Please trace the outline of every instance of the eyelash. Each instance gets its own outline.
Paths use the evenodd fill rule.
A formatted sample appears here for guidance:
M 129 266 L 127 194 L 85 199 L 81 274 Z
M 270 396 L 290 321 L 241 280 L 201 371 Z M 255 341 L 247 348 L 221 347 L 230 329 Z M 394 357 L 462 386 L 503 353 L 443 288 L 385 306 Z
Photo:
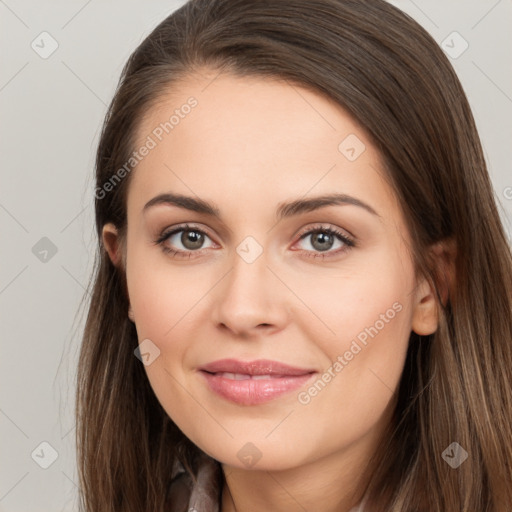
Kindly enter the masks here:
M 333 227 L 324 227 L 320 225 L 309 229 L 299 235 L 299 241 L 313 234 L 324 233 L 334 236 L 344 244 L 344 247 L 335 251 L 318 252 L 302 250 L 306 257 L 325 259 L 339 255 L 357 246 L 355 240 Z M 185 251 L 172 249 L 164 244 L 174 234 L 184 231 L 191 231 L 203 234 L 210 238 L 207 232 L 192 225 L 186 224 L 177 227 L 169 231 L 164 231 L 154 242 L 155 245 L 160 245 L 163 251 L 173 257 L 181 257 L 186 258 L 185 254 L 189 254 L 188 258 L 192 257 L 192 253 L 200 253 L 201 249 L 194 251 Z

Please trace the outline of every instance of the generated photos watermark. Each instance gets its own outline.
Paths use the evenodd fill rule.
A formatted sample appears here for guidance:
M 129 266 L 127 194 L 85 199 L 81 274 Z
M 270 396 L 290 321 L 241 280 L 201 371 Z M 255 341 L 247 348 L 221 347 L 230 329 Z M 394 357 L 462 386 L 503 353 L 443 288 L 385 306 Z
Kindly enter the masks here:
M 167 121 L 161 123 L 153 129 L 151 133 L 146 138 L 145 142 L 136 150 L 131 155 L 123 165 L 100 187 L 96 188 L 94 194 L 97 199 L 101 200 L 110 192 L 138 165 L 163 139 L 169 133 L 198 105 L 198 100 L 192 96 L 187 99 L 187 102 L 176 108 Z
M 332 379 L 336 377 L 354 358 L 358 354 L 367 346 L 369 341 L 379 334 L 379 333 L 403 308 L 402 303 L 396 302 L 386 312 L 379 315 L 379 319 L 375 321 L 373 325 L 362 330 L 352 341 L 349 348 L 343 354 L 338 356 L 331 366 L 329 366 L 319 378 L 306 390 L 299 393 L 297 397 L 298 401 L 303 405 L 309 404 L 314 397 L 318 395 Z

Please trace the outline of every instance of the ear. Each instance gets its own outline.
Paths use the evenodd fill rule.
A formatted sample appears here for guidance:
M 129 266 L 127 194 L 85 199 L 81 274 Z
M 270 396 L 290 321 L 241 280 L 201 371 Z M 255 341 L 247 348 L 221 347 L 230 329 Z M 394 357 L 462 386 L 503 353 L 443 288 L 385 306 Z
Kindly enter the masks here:
M 119 235 L 116 226 L 112 223 L 108 223 L 103 226 L 102 233 L 102 238 L 103 244 L 114 266 L 118 267 L 122 261 L 121 247 Z
M 426 277 L 422 278 L 415 291 L 413 318 L 412 321 L 412 330 L 420 335 L 427 335 L 431 334 L 437 330 L 439 318 L 439 300 L 445 306 L 453 292 L 453 288 L 455 284 L 455 268 L 456 250 L 455 241 L 452 239 L 446 239 L 431 246 L 429 253 L 429 257 L 434 273 L 437 289 L 433 285 Z
M 103 226 L 102 233 L 102 238 L 103 244 L 114 266 L 119 267 L 125 267 L 124 261 L 123 250 L 118 231 L 116 227 L 113 223 L 108 223 Z M 130 303 L 128 311 L 128 316 L 133 323 L 135 320 L 132 308 Z
M 454 288 L 456 284 L 456 263 L 457 249 L 455 239 L 449 238 L 435 244 L 431 247 L 431 257 L 435 270 L 437 286 L 441 302 L 445 306 L 450 298 L 453 296 Z
M 415 288 L 414 307 L 411 329 L 417 334 L 426 336 L 436 331 L 438 326 L 438 311 L 436 298 L 434 289 L 426 278 L 422 278 L 421 283 Z

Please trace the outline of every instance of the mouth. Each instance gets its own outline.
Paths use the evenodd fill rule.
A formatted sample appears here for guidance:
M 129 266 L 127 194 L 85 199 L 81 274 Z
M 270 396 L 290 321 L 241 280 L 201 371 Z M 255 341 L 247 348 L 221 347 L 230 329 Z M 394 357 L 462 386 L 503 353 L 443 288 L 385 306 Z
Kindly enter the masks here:
M 250 377 L 266 375 L 272 377 L 302 376 L 316 371 L 314 369 L 310 369 L 291 366 L 287 364 L 272 360 L 263 359 L 251 361 L 242 361 L 234 359 L 222 359 L 207 364 L 200 367 L 200 370 L 215 374 L 222 374 L 220 373 L 239 375 L 245 375 Z
M 253 375 L 237 373 L 223 372 L 219 372 L 215 373 L 207 372 L 213 375 L 233 380 L 269 380 L 277 378 L 282 378 L 287 376 L 285 375 L 268 375 L 270 374 Z
M 273 400 L 306 384 L 317 372 L 311 369 L 293 367 L 276 361 L 266 360 L 260 360 L 245 362 L 232 359 L 225 359 L 210 363 L 199 368 L 199 372 L 205 380 L 209 389 L 226 400 L 241 405 L 255 405 Z

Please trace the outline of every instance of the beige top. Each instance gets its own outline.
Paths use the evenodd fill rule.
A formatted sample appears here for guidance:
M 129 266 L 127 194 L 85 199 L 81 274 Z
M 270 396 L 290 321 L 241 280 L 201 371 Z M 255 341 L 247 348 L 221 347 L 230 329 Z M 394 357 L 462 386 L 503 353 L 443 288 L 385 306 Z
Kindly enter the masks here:
M 220 512 L 223 481 L 222 469 L 220 463 L 206 454 L 201 453 L 196 477 L 186 470 L 179 460 L 175 459 L 173 470 L 171 476 L 171 483 L 169 489 L 168 501 L 172 506 L 172 512 Z M 364 499 L 359 505 L 351 509 L 350 512 L 363 512 Z

